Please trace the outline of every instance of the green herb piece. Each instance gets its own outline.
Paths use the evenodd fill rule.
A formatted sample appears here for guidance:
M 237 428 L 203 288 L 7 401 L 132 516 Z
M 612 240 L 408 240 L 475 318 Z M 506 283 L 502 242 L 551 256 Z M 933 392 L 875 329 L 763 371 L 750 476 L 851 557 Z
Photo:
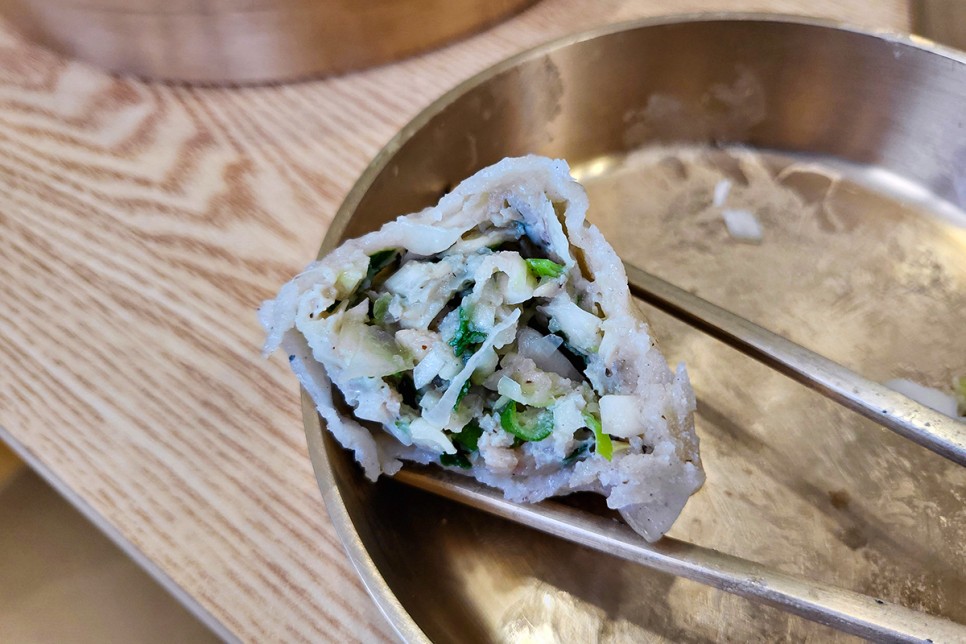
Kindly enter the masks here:
M 440 455 L 439 461 L 442 465 L 452 467 L 459 467 L 465 469 L 470 469 L 472 466 L 468 459 L 464 455 L 459 453 L 453 454 L 447 454 L 445 453 Z
M 371 277 L 379 272 L 393 261 L 398 251 L 397 249 L 387 249 L 385 250 L 379 251 L 370 256 L 369 267 L 367 273 L 367 277 Z
M 589 448 L 589 443 L 582 443 L 576 448 L 566 457 L 563 460 L 563 465 L 569 465 L 573 463 L 588 452 Z
M 556 278 L 563 274 L 565 270 L 565 266 L 548 259 L 538 258 L 534 258 L 525 260 L 530 271 L 537 277 L 543 277 Z
M 524 441 L 536 442 L 545 439 L 553 432 L 553 416 L 551 412 L 543 410 L 536 414 L 536 418 L 532 418 L 533 414 L 525 413 L 518 413 L 516 402 L 511 401 L 500 412 L 501 427 L 510 434 Z
M 459 433 L 451 435 L 451 439 L 469 452 L 473 452 L 478 450 L 478 442 L 483 433 L 482 429 L 476 420 L 471 420 Z
M 366 275 L 359 289 L 359 292 L 364 292 L 371 288 L 376 277 L 385 269 L 395 262 L 400 256 L 398 250 L 394 249 L 388 249 L 375 253 L 370 256 L 370 260 Z
M 375 253 L 371 256 L 365 277 L 354 291 L 354 296 L 351 298 L 350 307 L 354 306 L 363 300 L 367 291 L 371 289 L 378 275 L 399 259 L 401 255 L 397 249 L 386 249 Z
M 458 408 L 461 403 L 463 399 L 469 391 L 472 385 L 471 381 L 468 378 L 461 388 L 458 394 L 457 399 L 453 407 L 454 411 Z
M 455 355 L 462 359 L 474 353 L 480 344 L 486 340 L 486 334 L 475 329 L 470 321 L 470 313 L 466 308 L 461 306 L 458 313 L 459 318 L 459 322 L 457 330 L 453 337 L 448 343 L 454 350 Z
M 392 298 L 391 294 L 385 293 L 378 297 L 373 304 L 373 319 L 379 324 L 383 324 Z
M 609 461 L 613 458 L 613 445 L 610 436 L 603 432 L 600 420 L 592 414 L 586 412 L 582 415 L 588 427 L 594 432 L 596 445 L 595 446 L 595 452 Z
M 412 444 L 412 437 L 410 423 L 412 418 L 407 416 L 395 420 L 391 427 L 386 427 L 386 430 L 400 442 L 407 445 Z
M 414 409 L 419 409 L 419 403 L 421 396 L 415 386 L 411 372 L 407 371 L 389 376 L 390 381 L 394 383 L 398 392 L 400 393 L 403 403 Z

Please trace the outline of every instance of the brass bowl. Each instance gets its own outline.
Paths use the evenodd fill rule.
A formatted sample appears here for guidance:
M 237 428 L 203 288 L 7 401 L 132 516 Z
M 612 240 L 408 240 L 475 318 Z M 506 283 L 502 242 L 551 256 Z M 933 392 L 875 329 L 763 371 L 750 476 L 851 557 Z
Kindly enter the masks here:
M 879 381 L 902 376 L 938 388 L 966 371 L 961 333 L 966 292 L 966 56 L 897 35 L 867 32 L 824 22 L 757 15 L 707 15 L 624 24 L 562 39 L 501 63 L 444 95 L 402 130 L 373 161 L 343 202 L 320 254 L 399 215 L 427 206 L 462 178 L 505 156 L 533 152 L 567 159 L 590 193 L 591 217 L 625 259 Z M 690 502 L 670 534 L 796 574 L 966 622 L 966 473 L 956 465 L 872 424 L 661 313 L 646 311 L 671 361 L 685 360 L 698 394 L 697 424 L 709 481 Z M 309 448 L 326 505 L 351 558 L 374 598 L 404 640 L 463 641 L 709 641 L 844 640 L 845 636 L 776 609 L 620 561 L 383 480 L 373 486 L 323 429 L 310 401 L 302 401 Z M 731 187 L 727 205 L 754 211 L 765 232 L 760 244 L 731 239 L 711 196 L 724 181 Z
M 0 13 L 28 37 L 64 55 L 78 58 L 110 70 L 153 79 L 207 84 L 281 81 L 341 72 L 384 63 L 437 46 L 492 23 L 528 5 L 535 0 L 189 0 L 0 0 Z

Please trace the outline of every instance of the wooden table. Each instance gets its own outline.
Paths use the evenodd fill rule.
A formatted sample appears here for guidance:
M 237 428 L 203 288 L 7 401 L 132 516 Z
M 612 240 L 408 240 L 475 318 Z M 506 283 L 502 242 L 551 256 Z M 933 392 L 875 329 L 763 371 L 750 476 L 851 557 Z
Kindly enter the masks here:
M 657 1 L 546 0 L 512 20 L 448 48 L 393 65 L 343 77 L 286 86 L 237 89 L 191 89 L 119 79 L 31 46 L 0 26 L 0 436 L 223 637 L 252 641 L 388 640 L 394 636 L 357 579 L 326 516 L 306 452 L 295 381 L 282 358 L 260 359 L 261 332 L 254 315 L 255 306 L 313 257 L 338 204 L 371 157 L 410 118 L 450 86 L 502 58 L 557 35 L 609 22 L 668 12 L 671 3 Z M 907 29 L 906 1 L 814 0 L 677 0 L 672 10 L 763 10 L 820 15 L 865 25 Z

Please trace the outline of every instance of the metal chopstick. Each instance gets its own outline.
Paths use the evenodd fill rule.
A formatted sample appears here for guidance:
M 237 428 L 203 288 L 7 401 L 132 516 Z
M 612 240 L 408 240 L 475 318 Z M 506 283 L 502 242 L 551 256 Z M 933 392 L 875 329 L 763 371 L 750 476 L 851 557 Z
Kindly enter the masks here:
M 465 477 L 438 470 L 428 472 L 406 469 L 396 474 L 396 480 L 608 554 L 752 599 L 769 603 L 787 611 L 864 638 L 895 641 L 966 641 L 966 626 L 851 591 L 775 571 L 760 564 L 667 537 L 650 545 L 625 524 L 550 501 L 532 505 L 516 504 L 505 500 L 500 493 Z M 677 287 L 630 264 L 625 265 L 632 292 L 645 301 L 905 437 L 961 465 L 966 465 L 966 426 L 859 375 L 845 367 Z
M 966 424 L 937 412 L 856 373 L 841 365 L 642 270 L 630 264 L 624 263 L 632 293 L 643 300 L 718 339 L 879 424 L 961 465 L 966 466 Z
M 405 469 L 396 474 L 392 479 L 406 484 L 620 558 L 671 574 L 689 579 L 754 600 L 762 601 L 803 617 L 861 637 L 878 641 L 916 642 L 965 641 L 966 626 L 862 594 L 772 570 L 762 565 L 717 551 L 666 537 L 650 545 L 624 523 L 551 501 L 534 504 L 517 504 L 504 499 L 501 492 L 487 487 L 467 477 L 437 469 Z

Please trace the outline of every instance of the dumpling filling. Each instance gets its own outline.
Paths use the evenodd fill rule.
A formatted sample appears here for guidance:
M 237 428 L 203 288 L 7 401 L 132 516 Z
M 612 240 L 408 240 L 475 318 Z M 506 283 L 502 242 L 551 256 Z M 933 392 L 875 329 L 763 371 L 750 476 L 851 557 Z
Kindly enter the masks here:
M 694 399 L 684 368 L 671 372 L 632 302 L 621 262 L 596 228 L 585 223 L 587 197 L 564 162 L 535 157 L 507 159 L 468 178 L 435 207 L 400 218 L 367 235 L 348 242 L 298 276 L 259 312 L 268 333 L 266 353 L 283 345 L 295 371 L 337 439 L 355 453 L 370 479 L 399 470 L 400 459 L 437 463 L 502 489 L 511 501 L 533 501 L 582 489 L 602 493 L 636 530 L 651 541 L 662 536 L 704 480 L 692 418 Z M 330 383 L 341 393 L 345 406 L 333 402 Z

